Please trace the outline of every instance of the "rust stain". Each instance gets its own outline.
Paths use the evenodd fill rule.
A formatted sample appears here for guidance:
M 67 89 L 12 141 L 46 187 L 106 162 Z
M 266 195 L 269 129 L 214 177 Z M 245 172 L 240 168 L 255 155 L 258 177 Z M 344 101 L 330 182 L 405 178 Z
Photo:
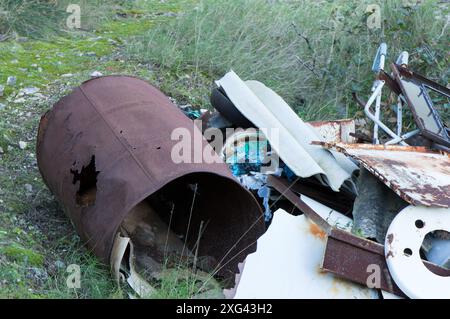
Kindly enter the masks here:
M 336 144 L 320 142 L 314 142 L 314 144 L 323 146 L 330 149 L 334 149 L 356 160 L 391 189 L 399 196 L 412 205 L 420 205 L 438 207 L 450 207 L 450 178 L 450 158 L 448 153 L 431 151 L 424 147 L 399 146 L 362 144 L 346 144 L 340 143 Z
M 313 223 L 310 223 L 309 228 L 310 233 L 317 237 L 321 239 L 325 239 L 327 235 L 320 227 Z
M 335 283 L 333 283 L 332 287 L 330 289 L 330 293 L 334 295 L 338 295 L 339 293 L 339 289 Z
M 394 239 L 394 234 L 390 233 L 392 234 L 388 234 L 387 239 L 388 237 L 388 243 L 391 244 L 392 244 L 392 243 Z
M 386 260 L 387 259 L 391 257 L 394 257 L 394 253 L 390 250 L 387 254 L 386 256 Z

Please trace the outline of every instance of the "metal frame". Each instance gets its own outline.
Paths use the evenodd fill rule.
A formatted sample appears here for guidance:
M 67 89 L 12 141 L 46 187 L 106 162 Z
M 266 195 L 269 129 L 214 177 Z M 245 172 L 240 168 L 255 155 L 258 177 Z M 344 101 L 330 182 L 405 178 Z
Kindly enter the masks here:
M 443 86 L 407 69 L 406 66 L 400 65 L 392 64 L 391 68 L 404 97 L 412 112 L 416 123 L 422 135 L 431 140 L 446 147 L 450 147 L 450 136 L 447 128 L 443 124 L 440 115 L 435 109 L 427 90 L 428 89 L 450 98 L 450 90 Z M 426 103 L 429 109 L 429 116 L 433 116 L 434 121 L 439 128 L 439 134 L 434 133 L 427 128 L 422 121 L 422 119 L 418 114 L 416 107 L 417 107 L 411 100 L 405 87 L 402 80 L 406 79 L 420 88 Z
M 390 145 L 394 144 L 409 145 L 403 141 L 419 133 L 421 130 L 414 130 L 402 135 L 402 125 L 403 103 L 406 102 L 399 87 L 395 82 L 384 70 L 385 58 L 387 54 L 387 47 L 385 43 L 382 43 L 378 49 L 373 63 L 372 70 L 378 74 L 377 78 L 374 83 L 372 89 L 372 94 L 367 102 L 364 106 L 364 111 L 367 117 L 374 122 L 373 143 L 376 144 L 380 144 L 379 137 L 379 128 L 380 128 L 389 135 L 392 139 L 384 144 Z M 397 128 L 396 133 L 389 128 L 380 120 L 381 110 L 381 105 L 382 89 L 386 83 L 394 92 L 398 94 L 397 109 Z M 407 66 L 409 56 L 408 52 L 404 51 L 398 57 L 397 62 Z M 375 101 L 375 113 L 372 113 L 370 109 Z

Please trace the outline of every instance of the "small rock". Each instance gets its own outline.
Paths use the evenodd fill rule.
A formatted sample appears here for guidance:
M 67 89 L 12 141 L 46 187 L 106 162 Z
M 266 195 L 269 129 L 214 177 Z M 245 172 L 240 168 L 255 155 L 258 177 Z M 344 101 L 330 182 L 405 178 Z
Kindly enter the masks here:
M 93 42 L 103 39 L 103 37 L 101 36 L 97 36 L 99 37 L 89 38 L 88 41 L 93 41 Z
M 7 85 L 12 86 L 14 86 L 16 84 L 17 80 L 18 79 L 14 76 L 9 76 L 7 79 Z
M 55 263 L 55 266 L 59 269 L 64 269 L 65 267 L 65 263 L 59 260 L 58 259 Z
M 3 148 L 1 146 L 0 148 L 0 154 L 3 154 L 4 152 Z
M 0 110 L 4 109 L 6 106 L 5 104 L 0 103 Z
M 39 66 L 36 64 L 32 64 L 31 67 L 37 68 Z
M 33 190 L 33 188 L 31 184 L 25 184 L 24 186 L 27 192 L 31 193 Z
M 10 145 L 7 146 L 7 151 L 9 152 L 13 151 L 13 147 Z
M 61 77 L 66 78 L 72 77 L 74 75 L 72 73 L 69 73 L 61 75 Z
M 18 104 L 25 103 L 26 99 L 25 101 L 25 98 L 21 97 L 22 98 L 15 99 L 13 102 Z
M 91 73 L 90 76 L 93 77 L 99 77 L 103 75 L 102 73 L 98 71 L 95 71 Z
M 12 60 L 11 59 L 11 63 L 13 64 L 17 64 L 20 62 L 16 59 Z
M 36 280 L 38 282 L 43 282 L 47 281 L 49 276 L 46 270 L 34 267 L 29 269 L 29 273 L 27 277 L 30 279 Z
M 42 73 L 41 72 L 44 70 L 40 67 L 38 67 L 38 72 Z
M 98 55 L 94 52 L 88 52 L 84 54 L 86 56 L 91 57 L 95 57 Z
M 19 37 L 15 40 L 18 42 L 27 42 L 29 39 L 26 37 Z
M 27 95 L 31 95 L 37 93 L 39 90 L 39 88 L 35 87 L 29 87 L 25 88 L 21 90 L 23 93 Z
M 22 151 L 23 150 L 26 148 L 28 143 L 23 141 L 19 141 L 19 147 Z
M 4 92 L 4 86 L 0 85 L 0 97 L 3 96 Z

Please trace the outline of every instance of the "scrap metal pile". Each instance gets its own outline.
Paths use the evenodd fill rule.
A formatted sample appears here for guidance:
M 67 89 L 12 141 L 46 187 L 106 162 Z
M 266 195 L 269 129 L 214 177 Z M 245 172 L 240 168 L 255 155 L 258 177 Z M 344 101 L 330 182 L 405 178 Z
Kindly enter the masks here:
M 54 106 L 41 120 L 37 150 L 39 167 L 46 183 L 60 201 L 81 237 L 97 255 L 110 264 L 116 280 L 126 280 L 139 295 L 151 295 L 153 288 L 150 283 L 160 277 L 171 258 L 184 261 L 202 275 L 212 274 L 225 285 L 224 296 L 232 298 L 450 298 L 450 131 L 440 117 L 436 102 L 450 99 L 450 90 L 410 70 L 406 51 L 391 66 L 391 74 L 383 70 L 387 47 L 382 43 L 373 66 L 377 77 L 367 103 L 354 96 L 374 125 L 370 143 L 360 143 L 368 138 L 357 131 L 357 120 L 350 119 L 326 122 L 304 122 L 279 95 L 258 81 L 243 81 L 232 70 L 219 80 L 211 96 L 211 103 L 215 110 L 196 113 L 184 108 L 184 114 L 160 92 L 143 81 L 129 77 L 101 77 L 86 82 Z M 382 90 L 385 86 L 397 97 L 395 130 L 383 123 Z M 405 107 L 412 113 L 417 129 L 403 134 Z M 183 137 L 190 136 L 187 148 L 180 147 Z M 196 143 L 201 149 L 200 158 L 196 158 Z M 193 145 L 193 154 L 185 153 Z M 210 160 L 201 159 L 207 153 Z

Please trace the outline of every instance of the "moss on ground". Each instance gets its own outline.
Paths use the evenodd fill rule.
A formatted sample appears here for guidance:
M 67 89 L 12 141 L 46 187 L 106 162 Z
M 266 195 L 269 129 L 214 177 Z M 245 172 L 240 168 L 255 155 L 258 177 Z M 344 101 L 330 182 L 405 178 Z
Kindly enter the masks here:
M 17 244 L 12 244 L 1 249 L 0 248 L 0 252 L 13 261 L 31 265 L 34 266 L 39 267 L 43 265 L 44 257 L 40 254 L 33 251 L 31 249 L 25 248 Z
M 158 0 L 144 1 L 136 0 L 135 7 L 118 9 L 113 19 L 106 20 L 93 31 L 68 32 L 65 36 L 53 35 L 47 40 L 6 41 L 0 43 L 0 84 L 6 87 L 0 99 L 0 298 L 124 298 L 128 295 L 112 281 L 108 266 L 102 264 L 81 243 L 70 222 L 64 215 L 60 207 L 41 179 L 37 166 L 35 152 L 36 137 L 40 116 L 60 98 L 87 79 L 94 70 L 106 74 L 132 74 L 143 78 L 171 92 L 188 101 L 193 94 L 183 89 L 186 84 L 183 74 L 172 72 L 164 73 L 155 66 L 127 60 L 123 54 L 130 39 L 146 32 L 157 22 L 173 19 L 174 13 L 182 11 L 184 5 L 193 1 L 167 0 L 163 3 Z M 81 289 L 69 289 L 66 285 L 66 267 L 71 264 L 79 264 L 81 269 Z M 27 95 L 23 93 L 23 88 L 34 87 L 40 89 L 37 94 Z M 18 78 L 15 86 L 5 85 L 9 75 Z M 166 81 L 175 81 L 174 88 L 169 88 Z M 194 95 L 206 94 L 206 90 L 199 89 Z

